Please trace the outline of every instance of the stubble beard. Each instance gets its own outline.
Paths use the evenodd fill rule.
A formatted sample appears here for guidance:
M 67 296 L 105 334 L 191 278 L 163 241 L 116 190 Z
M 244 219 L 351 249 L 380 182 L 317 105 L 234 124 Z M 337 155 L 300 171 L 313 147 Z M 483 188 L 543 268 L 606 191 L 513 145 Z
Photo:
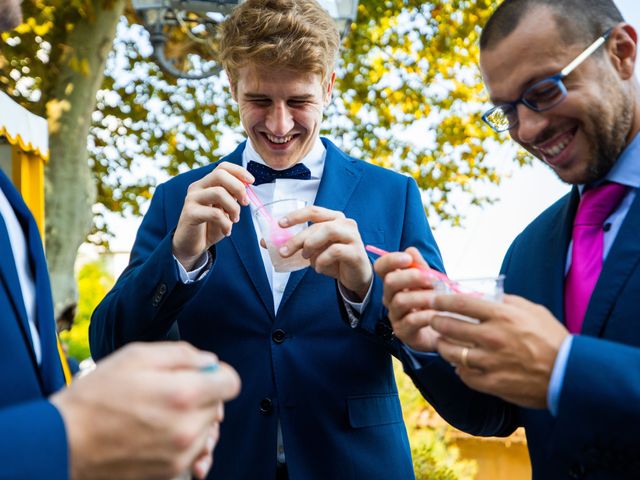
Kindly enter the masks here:
M 593 155 L 592 160 L 589 164 L 583 180 L 580 184 L 588 184 L 605 178 L 615 164 L 626 145 L 633 120 L 633 114 L 631 102 L 625 100 L 624 91 L 620 90 L 613 96 L 615 100 L 609 109 L 608 117 L 604 108 L 590 111 L 588 116 L 590 128 L 585 129 L 588 138 L 592 139 L 591 143 Z

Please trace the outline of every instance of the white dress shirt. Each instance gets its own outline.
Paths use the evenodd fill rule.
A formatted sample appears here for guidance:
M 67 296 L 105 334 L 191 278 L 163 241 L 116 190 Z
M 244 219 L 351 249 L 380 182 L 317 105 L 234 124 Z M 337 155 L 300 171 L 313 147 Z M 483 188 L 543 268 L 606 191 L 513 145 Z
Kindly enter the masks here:
M 0 213 L 6 225 L 20 285 L 24 305 L 28 320 L 36 360 L 40 365 L 42 356 L 41 349 L 41 344 L 35 322 L 36 316 L 36 311 L 35 284 L 29 261 L 28 248 L 26 238 L 23 230 L 13 209 L 1 188 L 0 191 Z

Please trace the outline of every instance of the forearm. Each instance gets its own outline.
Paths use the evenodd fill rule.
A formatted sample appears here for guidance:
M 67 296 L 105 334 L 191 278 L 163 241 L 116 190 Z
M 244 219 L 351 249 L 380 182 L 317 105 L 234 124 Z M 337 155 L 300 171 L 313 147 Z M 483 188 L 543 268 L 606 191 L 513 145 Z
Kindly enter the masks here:
M 92 316 L 90 328 L 90 340 L 92 355 L 97 359 L 101 358 L 127 343 L 134 341 L 152 341 L 178 338 L 175 320 L 182 309 L 198 291 L 202 282 L 185 284 L 180 281 L 175 260 L 171 252 L 171 233 L 161 241 L 153 252 L 143 260 L 130 265 L 120 278 L 114 287 L 98 306 Z

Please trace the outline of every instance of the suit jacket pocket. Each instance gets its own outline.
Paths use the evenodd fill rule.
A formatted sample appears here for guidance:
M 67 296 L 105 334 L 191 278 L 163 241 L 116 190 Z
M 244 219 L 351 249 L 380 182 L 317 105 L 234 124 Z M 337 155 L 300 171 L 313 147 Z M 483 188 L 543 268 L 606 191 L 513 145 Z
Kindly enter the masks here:
M 400 404 L 398 394 L 377 394 L 379 395 L 356 396 L 351 396 L 347 398 L 348 413 L 350 425 L 355 428 L 361 428 L 402 422 L 402 413 Z

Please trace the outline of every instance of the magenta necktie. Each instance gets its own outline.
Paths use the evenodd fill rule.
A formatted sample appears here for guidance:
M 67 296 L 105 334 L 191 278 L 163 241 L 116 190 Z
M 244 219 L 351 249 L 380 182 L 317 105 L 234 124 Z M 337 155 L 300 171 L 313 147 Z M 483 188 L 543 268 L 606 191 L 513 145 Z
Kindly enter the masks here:
M 571 333 L 577 333 L 581 331 L 584 318 L 589 302 L 602 268 L 603 256 L 604 222 L 619 204 L 627 190 L 626 186 L 615 183 L 607 183 L 585 191 L 581 198 L 573 225 L 571 266 L 565 280 L 565 299 L 564 306 L 565 310 L 566 326 Z

